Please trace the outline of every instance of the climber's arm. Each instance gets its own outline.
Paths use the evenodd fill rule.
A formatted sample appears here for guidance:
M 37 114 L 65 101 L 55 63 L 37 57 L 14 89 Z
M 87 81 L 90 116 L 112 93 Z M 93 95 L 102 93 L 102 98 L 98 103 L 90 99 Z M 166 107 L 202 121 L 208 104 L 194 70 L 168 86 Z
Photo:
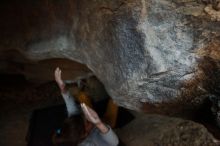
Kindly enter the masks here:
M 55 77 L 55 79 L 59 87 L 63 98 L 65 102 L 68 114 L 69 117 L 75 114 L 79 113 L 80 109 L 79 111 L 79 108 L 76 103 L 74 99 L 71 95 L 66 88 L 65 84 L 62 79 L 61 74 L 61 70 L 58 68 L 57 67 L 54 73 Z
M 81 107 L 86 119 L 90 122 L 94 124 L 99 131 L 99 133 L 103 140 L 107 143 L 112 146 L 117 146 L 119 142 L 118 138 L 117 136 L 111 128 L 111 127 L 108 126 L 102 122 L 98 115 L 94 110 L 87 106 L 83 103 L 82 105 L 81 103 Z

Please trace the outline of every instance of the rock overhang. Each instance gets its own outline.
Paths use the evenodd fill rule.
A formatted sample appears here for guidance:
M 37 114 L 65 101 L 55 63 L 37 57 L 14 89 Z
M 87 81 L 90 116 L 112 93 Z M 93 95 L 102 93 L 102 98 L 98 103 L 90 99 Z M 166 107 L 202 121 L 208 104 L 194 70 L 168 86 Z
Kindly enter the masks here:
M 195 1 L 191 2 L 179 1 L 157 0 L 153 1 L 149 0 L 130 1 L 76 1 L 56 1 L 58 2 L 49 1 L 45 2 L 41 1 L 34 3 L 26 1 L 22 4 L 16 1 L 3 3 L 2 7 L 3 11 L 2 15 L 4 19 L 9 17 L 14 19 L 7 19 L 1 24 L 2 28 L 2 33 L 0 45 L 2 54 L 7 50 L 15 50 L 19 52 L 28 60 L 37 61 L 56 58 L 64 58 L 76 61 L 86 65 L 102 82 L 105 86 L 107 91 L 118 104 L 131 109 L 141 110 L 145 109 L 146 104 L 154 104 L 152 105 L 174 103 L 178 106 L 186 97 L 191 96 L 186 102 L 190 102 L 197 98 L 194 92 L 204 94 L 214 94 L 201 87 L 205 79 L 201 74 L 204 70 L 200 67 L 202 63 L 209 61 L 204 56 L 210 57 L 210 53 L 201 55 L 201 50 L 206 50 L 207 47 L 212 48 L 213 42 L 217 42 L 220 34 L 219 22 L 212 19 L 211 14 L 207 12 L 206 4 Z M 219 47 L 218 43 L 213 43 L 217 46 L 216 53 Z M 218 63 L 218 57 L 213 59 Z M 193 86 L 186 86 L 192 82 Z M 217 64 L 215 69 L 219 70 Z

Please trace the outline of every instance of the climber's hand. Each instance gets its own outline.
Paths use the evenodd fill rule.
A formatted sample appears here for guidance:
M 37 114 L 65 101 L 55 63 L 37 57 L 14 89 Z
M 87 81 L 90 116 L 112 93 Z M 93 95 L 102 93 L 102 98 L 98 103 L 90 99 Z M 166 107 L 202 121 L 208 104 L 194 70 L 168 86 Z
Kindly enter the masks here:
M 109 130 L 109 129 L 100 119 L 98 115 L 94 110 L 87 106 L 83 103 L 82 102 L 81 107 L 85 116 L 87 120 L 94 124 L 100 131 L 102 134 L 103 132 L 103 134 L 108 132 Z
M 61 76 L 62 71 L 61 70 L 59 67 L 57 67 L 54 73 L 55 79 L 55 80 L 57 83 L 62 93 L 63 92 L 64 94 L 65 90 L 65 84 L 62 79 Z
M 101 123 L 101 121 L 98 115 L 94 110 L 87 106 L 86 105 L 85 103 L 82 103 L 81 106 L 83 112 L 87 120 L 96 125 L 97 124 Z

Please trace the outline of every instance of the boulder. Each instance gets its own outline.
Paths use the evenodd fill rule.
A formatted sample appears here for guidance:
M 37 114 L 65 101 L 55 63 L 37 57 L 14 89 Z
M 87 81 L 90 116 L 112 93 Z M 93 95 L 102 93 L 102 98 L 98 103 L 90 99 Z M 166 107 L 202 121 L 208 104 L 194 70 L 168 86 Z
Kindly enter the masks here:
M 127 146 L 215 146 L 219 145 L 219 141 L 214 138 L 207 130 L 205 127 L 197 123 L 191 121 L 163 116 L 155 115 L 141 115 L 143 116 L 137 118 L 133 121 L 121 129 L 117 131 L 118 134 L 122 142 Z
M 0 2 L 1 15 L 0 32 L 1 30 L 0 41 L 1 71 L 8 72 L 12 72 L 19 69 L 19 73 L 26 75 L 25 64 L 35 64 L 41 61 L 53 59 L 65 59 L 74 61 L 82 64 L 88 67 L 86 70 L 85 75 L 92 72 L 105 86 L 106 90 L 118 105 L 131 109 L 152 112 L 178 113 L 186 109 L 195 108 L 201 104 L 205 98 L 213 94 L 218 94 L 219 77 L 217 75 L 219 71 L 219 60 L 220 56 L 219 49 L 220 45 L 219 36 L 220 36 L 219 3 L 211 1 L 185 0 L 109 0 L 40 0 L 36 1 L 20 0 L 4 0 Z M 33 71 L 29 74 L 33 78 L 37 76 L 39 80 L 39 72 Z M 51 79 L 48 74 L 46 78 Z M 76 77 L 81 75 L 77 73 Z M 60 65 L 62 69 L 62 62 Z

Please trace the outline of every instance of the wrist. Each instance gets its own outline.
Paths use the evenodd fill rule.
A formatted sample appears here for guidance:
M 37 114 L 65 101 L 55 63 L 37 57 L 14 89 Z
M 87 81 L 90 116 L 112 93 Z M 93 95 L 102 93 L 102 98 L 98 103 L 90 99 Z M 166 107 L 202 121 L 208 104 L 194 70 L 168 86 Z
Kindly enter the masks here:
M 60 85 L 60 89 L 61 93 L 66 93 L 67 91 L 65 87 L 65 84 L 61 84 L 63 85 Z
M 99 122 L 96 124 L 95 123 L 96 127 L 100 130 L 100 132 L 104 134 L 108 132 L 109 130 L 109 128 L 101 121 Z
M 97 125 L 97 127 L 102 125 L 104 123 L 101 121 L 99 123 L 98 121 L 95 125 L 96 127 Z

